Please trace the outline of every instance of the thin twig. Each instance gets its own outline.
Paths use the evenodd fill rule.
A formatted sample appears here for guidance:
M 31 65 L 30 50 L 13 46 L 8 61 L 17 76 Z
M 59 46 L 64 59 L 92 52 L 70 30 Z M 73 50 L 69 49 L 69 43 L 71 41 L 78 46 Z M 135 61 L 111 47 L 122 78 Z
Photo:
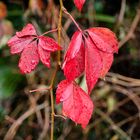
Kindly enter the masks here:
M 39 36 L 42 36 L 46 34 L 53 33 L 51 32 L 55 32 L 59 29 L 54 29 L 50 30 L 46 32 Z
M 54 134 L 54 103 L 53 90 L 51 88 L 50 92 L 51 100 L 51 138 L 49 139 L 53 140 Z
M 55 117 L 64 118 L 62 119 L 66 120 L 66 117 L 62 115 L 60 115 L 54 114 Z
M 80 32 L 82 32 L 82 30 L 77 23 L 70 13 L 63 7 L 63 12 L 70 17 L 70 18 L 74 23 Z
M 123 120 L 118 123 L 117 122 L 117 126 L 121 127 L 123 125 L 129 122 L 134 120 L 135 119 L 139 117 L 139 114 L 138 113 L 134 115 L 127 118 Z
M 31 108 L 27 111 L 14 122 L 6 134 L 4 138 L 4 140 L 10 140 L 14 139 L 14 135 L 15 136 L 17 131 L 19 127 L 23 122 L 23 121 L 29 117 L 31 115 L 37 111 L 38 111 L 46 107 L 47 107 L 45 103 L 42 104 L 37 106 L 38 107 L 32 108 Z
M 118 24 L 119 26 L 122 22 L 124 17 L 126 6 L 126 0 L 122 0 L 121 5 L 120 13 L 118 19 Z
M 114 77 L 115 77 L 124 81 L 131 82 L 133 82 L 140 83 L 140 79 L 133 78 L 121 75 L 122 74 L 112 73 L 114 72 L 109 72 L 108 71 L 107 76 Z
M 140 80 L 138 79 L 131 78 L 129 77 L 123 76 L 119 74 L 112 73 L 108 73 L 105 78 L 105 81 L 113 83 L 119 85 L 127 87 L 140 87 Z
M 49 108 L 45 108 L 44 110 L 45 116 L 45 120 L 43 130 L 38 139 L 38 140 L 42 140 L 47 136 L 47 132 L 49 128 L 49 114 L 50 116 L 49 112 Z M 46 103 L 45 101 L 46 105 L 48 105 L 47 100 Z
M 126 5 L 126 0 L 122 0 L 121 2 L 121 6 L 119 16 L 118 15 L 117 22 L 115 28 L 115 33 L 116 31 L 123 21 L 125 13 Z
M 125 37 L 125 38 L 120 41 L 119 44 L 119 49 L 121 47 L 128 41 L 133 37 L 134 33 L 135 30 L 139 22 L 140 18 L 140 8 L 139 10 L 138 8 L 137 13 L 132 23 L 129 31 Z
M 124 88 L 120 86 L 115 85 L 115 86 L 112 87 L 112 89 L 113 89 L 121 93 L 122 93 L 130 98 L 134 103 L 136 105 L 139 112 L 139 118 L 140 116 L 140 100 L 139 96 L 138 96 L 131 91 L 129 89 L 129 91 Z
M 113 127 L 111 128 L 117 131 L 115 132 L 117 132 L 121 135 L 123 135 L 121 136 L 127 140 L 131 140 L 131 138 L 126 134 L 128 133 L 126 133 L 115 124 L 112 120 L 112 119 L 107 116 L 106 113 L 105 113 L 98 109 L 95 110 L 98 115 L 103 116 L 103 118 Z
M 36 92 L 46 91 L 51 89 L 50 85 L 48 88 L 40 88 L 28 91 L 31 93 Z
M 57 140 L 65 140 L 68 135 L 71 131 L 73 127 L 71 126 L 73 125 L 69 125 L 68 120 L 63 124 L 63 129 L 61 134 L 58 138 Z

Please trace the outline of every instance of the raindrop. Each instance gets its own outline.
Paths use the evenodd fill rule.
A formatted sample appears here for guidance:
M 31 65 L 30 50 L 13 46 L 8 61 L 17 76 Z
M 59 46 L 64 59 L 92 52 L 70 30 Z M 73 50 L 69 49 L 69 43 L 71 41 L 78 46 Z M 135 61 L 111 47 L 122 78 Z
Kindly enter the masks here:
M 35 65 L 34 64 L 37 62 L 35 60 L 31 60 L 31 64 Z

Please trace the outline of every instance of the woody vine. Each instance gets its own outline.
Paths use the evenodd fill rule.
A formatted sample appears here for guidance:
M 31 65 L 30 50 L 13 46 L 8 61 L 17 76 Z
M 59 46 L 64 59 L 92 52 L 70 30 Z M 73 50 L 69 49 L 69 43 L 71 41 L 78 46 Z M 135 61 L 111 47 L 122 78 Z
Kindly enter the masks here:
M 51 130 L 50 139 L 53 140 L 54 138 L 54 117 L 58 115 L 54 113 L 54 83 L 58 69 L 61 68 L 63 71 L 66 78 L 67 79 L 63 80 L 58 84 L 56 92 L 56 103 L 58 104 L 62 102 L 62 115 L 69 118 L 77 124 L 81 124 L 84 129 L 87 126 L 92 114 L 94 107 L 93 102 L 90 97 L 91 92 L 97 82 L 99 78 L 103 78 L 106 74 L 110 68 L 113 62 L 113 55 L 118 52 L 118 42 L 116 37 L 114 33 L 109 29 L 101 27 L 95 27 L 83 30 L 79 26 L 75 20 L 63 5 L 63 1 L 60 0 L 60 7 L 58 27 L 59 28 L 48 31 L 41 35 L 38 35 L 34 26 L 30 23 L 28 24 L 20 31 L 8 41 L 8 45 L 10 49 L 11 54 L 21 54 L 19 62 L 19 66 L 21 73 L 25 74 L 33 71 L 39 62 L 39 59 L 47 68 L 51 68 L 50 56 L 51 52 L 57 51 L 57 61 L 56 65 L 55 70 L 52 76 L 51 82 L 48 88 L 42 90 L 48 90 L 50 94 L 51 104 Z M 63 46 L 61 46 L 62 17 L 63 14 L 66 14 L 73 22 L 77 28 L 77 31 L 73 35 L 65 55 L 64 60 L 61 60 L 61 51 L 63 51 Z M 76 83 L 76 79 L 83 75 L 86 77 L 87 93 Z M 80 12 L 86 0 L 73 0 L 76 6 Z M 58 32 L 58 43 L 52 38 L 48 37 L 48 33 Z M 37 89 L 30 92 L 38 91 L 41 89 Z

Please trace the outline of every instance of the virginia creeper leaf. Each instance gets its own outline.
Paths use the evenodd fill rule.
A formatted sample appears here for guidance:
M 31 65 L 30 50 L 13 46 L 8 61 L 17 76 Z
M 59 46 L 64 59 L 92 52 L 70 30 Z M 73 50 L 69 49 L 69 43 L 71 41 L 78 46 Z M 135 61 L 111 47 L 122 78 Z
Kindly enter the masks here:
M 102 60 L 99 52 L 95 45 L 94 45 L 89 37 L 85 40 L 86 47 L 85 58 L 85 65 L 86 81 L 88 89 L 88 91 L 89 95 L 91 91 L 95 85 L 97 81 L 100 76 L 101 71 L 102 67 L 103 63 L 102 65 Z
M 17 32 L 16 33 L 17 37 L 21 37 L 30 36 L 37 36 L 36 30 L 35 29 L 33 25 L 29 23 L 29 24 L 26 25 L 22 30 L 23 31 Z
M 85 0 L 74 0 L 74 3 L 76 7 L 77 7 L 79 11 L 81 11 L 83 6 L 85 2 Z
M 38 42 L 34 41 L 31 43 L 27 45 L 29 46 L 26 46 L 26 47 L 23 51 L 21 55 L 21 57 L 19 63 L 19 67 L 22 73 L 30 73 L 35 68 L 39 61 L 39 59 L 37 47 L 37 43 Z
M 118 51 L 118 43 L 117 39 L 115 35 L 112 31 L 107 28 L 95 27 L 97 28 L 91 28 L 85 31 L 88 31 L 89 34 L 97 48 L 104 52 L 111 53 L 117 53 Z
M 61 47 L 56 43 L 54 39 L 53 39 L 49 37 L 41 36 L 40 35 L 39 40 L 38 46 L 43 48 L 45 50 L 53 52 L 61 49 Z
M 102 59 L 102 65 L 103 63 L 102 68 L 100 73 L 100 77 L 103 78 L 104 78 L 111 66 L 113 61 L 113 54 L 107 53 L 100 51 L 100 55 Z
M 76 123 L 81 124 L 83 128 L 85 128 L 89 121 L 91 117 L 93 109 L 93 105 L 92 101 L 88 95 L 74 82 L 69 82 L 66 80 L 64 80 L 59 83 L 56 93 L 56 99 L 57 103 L 61 102 L 61 101 L 63 102 L 63 106 L 62 111 L 63 109 L 63 114 L 68 117 Z
M 16 35 L 13 37 L 8 41 L 8 45 L 10 48 L 11 53 L 13 54 L 17 53 L 21 53 L 21 56 L 19 64 L 20 71 L 23 73 L 27 73 L 31 72 L 35 68 L 39 61 L 39 58 L 42 62 L 42 63 L 48 67 L 50 67 L 50 53 L 61 49 L 61 48 L 53 39 L 49 37 L 39 36 L 36 33 L 36 31 L 33 25 L 31 24 L 27 24 L 20 32 L 16 32 Z
M 80 76 L 84 71 L 85 69 L 87 88 L 88 88 L 88 92 L 89 94 L 95 85 L 99 77 L 104 77 L 110 68 L 113 61 L 113 54 L 118 52 L 118 43 L 114 33 L 110 30 L 106 28 L 101 28 L 97 27 L 99 28 L 92 28 L 88 29 L 83 32 L 77 31 L 73 36 L 65 56 L 65 59 L 63 65 L 64 74 L 69 81 L 71 81 Z
M 63 66 L 64 74 L 68 80 L 72 81 L 73 80 L 81 75 L 84 71 L 85 65 L 85 60 L 84 62 L 85 56 L 85 49 L 83 43 L 82 43 L 80 47 L 80 49 L 76 56 L 68 61 L 66 61 L 67 59 L 65 60 Z
M 41 62 L 49 68 L 50 66 L 50 52 L 43 49 L 44 48 L 38 47 L 38 51 Z
M 67 52 L 65 56 L 65 61 L 69 61 L 70 59 L 74 58 L 79 51 L 82 44 L 82 33 L 80 31 L 76 31 L 73 35 L 70 42 Z
M 18 38 L 16 35 L 14 36 L 8 41 L 8 45 L 10 48 L 11 55 L 12 54 L 17 54 L 21 52 L 22 52 L 22 51 L 33 39 L 33 37 L 31 36 L 22 38 Z
M 71 83 L 67 80 L 64 80 L 60 82 L 57 89 L 56 94 L 56 103 L 58 104 L 62 101 L 66 100 L 72 93 L 71 92 L 72 87 L 73 89 L 73 84 L 68 84 Z

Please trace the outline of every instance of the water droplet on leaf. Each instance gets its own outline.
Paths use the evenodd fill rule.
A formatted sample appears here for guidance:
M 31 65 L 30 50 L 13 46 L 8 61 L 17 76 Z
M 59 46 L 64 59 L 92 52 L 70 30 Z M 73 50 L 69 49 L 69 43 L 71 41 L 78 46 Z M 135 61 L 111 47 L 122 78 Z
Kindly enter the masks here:
M 34 65 L 36 62 L 35 60 L 32 60 L 31 63 L 32 64 Z

